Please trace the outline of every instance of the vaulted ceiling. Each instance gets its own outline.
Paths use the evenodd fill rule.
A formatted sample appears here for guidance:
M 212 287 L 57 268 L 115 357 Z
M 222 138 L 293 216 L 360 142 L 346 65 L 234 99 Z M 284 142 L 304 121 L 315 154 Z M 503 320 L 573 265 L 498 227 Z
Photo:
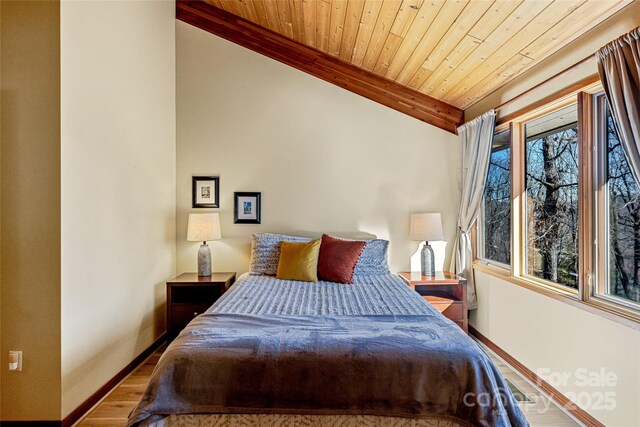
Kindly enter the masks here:
M 357 0 L 204 0 L 209 4 L 308 47 L 403 87 L 428 96 L 462 110 L 491 93 L 629 4 L 632 0 Z

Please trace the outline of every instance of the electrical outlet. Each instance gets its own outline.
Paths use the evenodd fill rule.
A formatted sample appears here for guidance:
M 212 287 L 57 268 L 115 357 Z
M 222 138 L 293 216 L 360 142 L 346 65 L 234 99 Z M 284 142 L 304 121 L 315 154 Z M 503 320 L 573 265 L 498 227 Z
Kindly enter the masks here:
M 22 351 L 9 351 L 9 371 L 22 371 Z

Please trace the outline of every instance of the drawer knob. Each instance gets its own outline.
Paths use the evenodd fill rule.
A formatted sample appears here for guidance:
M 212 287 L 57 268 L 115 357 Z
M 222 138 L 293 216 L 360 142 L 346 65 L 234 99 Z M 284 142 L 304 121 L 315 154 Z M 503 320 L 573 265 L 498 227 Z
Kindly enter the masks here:
M 198 315 L 198 312 L 194 312 L 193 315 L 196 316 Z

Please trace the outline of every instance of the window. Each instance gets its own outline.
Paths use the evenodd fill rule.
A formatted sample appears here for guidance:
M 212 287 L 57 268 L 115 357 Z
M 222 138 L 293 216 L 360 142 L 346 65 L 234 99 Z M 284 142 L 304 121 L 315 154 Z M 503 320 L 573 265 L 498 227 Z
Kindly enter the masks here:
M 480 240 L 480 257 L 486 260 L 505 265 L 510 265 L 511 261 L 511 176 L 510 172 L 511 154 L 510 143 L 511 133 L 509 129 L 495 133 L 482 206 L 482 218 Z
M 508 121 L 498 122 L 500 131 L 495 133 L 486 186 L 477 228 L 478 256 L 483 262 L 474 264 L 474 268 L 489 274 L 495 274 L 515 284 L 640 329 L 640 189 L 631 172 L 599 81 L 585 86 L 579 91 L 565 92 L 532 108 L 513 113 Z M 488 263 L 511 267 L 508 271 L 492 268 Z
M 578 146 L 577 106 L 574 104 L 538 118 L 525 124 L 526 172 L 525 176 L 526 192 L 525 206 L 526 248 L 525 264 L 526 274 L 574 289 L 578 288 Z
M 601 171 L 600 182 L 603 189 L 598 210 L 601 214 L 602 239 L 603 247 L 600 253 L 600 267 L 602 271 L 598 278 L 597 294 L 626 302 L 640 303 L 640 191 L 633 177 L 615 129 L 613 119 L 607 107 L 606 100 L 601 93 L 595 96 L 596 114 L 595 121 L 597 128 L 596 145 L 599 153 L 597 169 Z

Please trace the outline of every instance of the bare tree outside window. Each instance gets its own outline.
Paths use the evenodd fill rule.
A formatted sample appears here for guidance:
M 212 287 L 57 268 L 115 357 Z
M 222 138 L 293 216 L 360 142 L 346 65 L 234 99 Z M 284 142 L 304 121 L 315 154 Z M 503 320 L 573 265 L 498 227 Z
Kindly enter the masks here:
M 578 289 L 578 150 L 577 110 L 575 104 L 526 123 L 526 225 L 527 247 L 526 264 L 527 274 L 572 288 Z
M 607 150 L 608 224 L 609 243 L 608 266 L 608 279 L 607 294 L 640 303 L 640 191 L 631 173 L 614 125 L 613 119 L 607 110 L 606 114 L 607 138 Z
M 589 95 L 585 93 L 558 101 L 568 106 L 551 110 L 551 105 L 546 106 L 543 112 L 533 112 L 510 123 L 508 129 L 495 132 L 477 231 L 477 251 L 479 259 L 511 271 L 511 277 L 522 278 L 529 284 L 545 282 L 543 288 L 553 285 L 573 294 L 578 301 L 593 301 L 594 307 L 603 307 L 609 312 L 636 319 L 640 308 L 640 184 L 635 181 L 622 144 L 616 131 L 615 120 L 609 112 L 604 91 Z M 580 199 L 578 173 L 590 192 L 584 200 Z M 516 225 L 518 241 L 522 238 L 522 248 L 512 248 L 512 225 Z M 511 129 L 523 130 L 523 137 L 512 140 Z M 579 124 L 588 131 L 584 139 L 578 132 L 579 119 L 585 121 Z M 579 154 L 585 149 L 583 161 L 591 158 L 593 163 L 580 162 Z M 517 148 L 518 157 L 513 160 L 511 147 Z M 579 267 L 584 270 L 583 282 L 579 281 Z M 515 187 L 512 179 L 514 171 L 519 179 Z M 512 202 L 517 202 L 517 212 L 512 210 Z M 582 222 L 579 229 L 579 202 Z M 583 113 L 578 118 L 578 103 Z M 579 283 L 584 287 L 579 293 Z
M 482 206 L 481 243 L 481 258 L 507 265 L 511 264 L 511 176 L 510 165 L 511 161 L 510 138 L 510 130 L 505 130 L 495 135 L 490 161 Z

